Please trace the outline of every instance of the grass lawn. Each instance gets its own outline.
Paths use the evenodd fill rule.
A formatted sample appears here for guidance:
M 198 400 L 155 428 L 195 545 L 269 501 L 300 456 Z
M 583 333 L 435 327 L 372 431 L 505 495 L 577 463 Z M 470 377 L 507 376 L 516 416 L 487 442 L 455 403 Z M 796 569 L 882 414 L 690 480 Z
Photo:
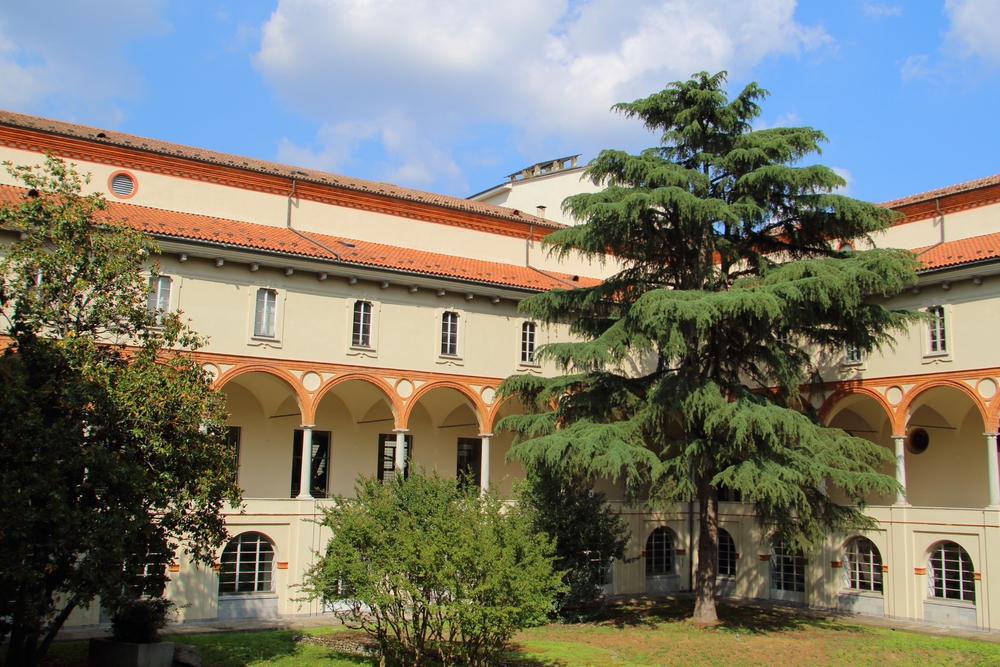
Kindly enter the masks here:
M 578 625 L 552 625 L 525 631 L 518 636 L 508 664 L 527 667 L 760 665 L 769 667 L 856 666 L 945 666 L 1000 665 L 1000 643 L 890 631 L 793 615 L 780 611 L 721 607 L 722 626 L 698 630 L 686 619 L 691 606 L 682 602 L 659 605 L 628 606 L 612 610 L 604 620 Z M 361 634 L 338 628 L 315 628 L 304 632 L 280 631 L 199 634 L 176 637 L 177 641 L 198 645 L 206 667 L 351 667 L 375 665 L 370 659 L 343 653 L 329 647 L 364 639 Z M 68 642 L 54 645 L 45 663 L 46 667 L 86 667 L 86 643 Z

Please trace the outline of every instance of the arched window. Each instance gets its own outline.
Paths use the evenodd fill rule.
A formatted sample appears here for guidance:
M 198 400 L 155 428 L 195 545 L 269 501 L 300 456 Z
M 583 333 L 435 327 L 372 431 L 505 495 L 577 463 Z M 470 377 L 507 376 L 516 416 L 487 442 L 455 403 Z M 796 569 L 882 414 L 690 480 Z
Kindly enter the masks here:
M 736 572 L 736 567 L 737 553 L 735 543 L 731 535 L 725 530 L 719 527 L 718 532 L 718 574 L 725 576 L 735 576 Z
M 259 532 L 246 532 L 237 536 L 227 544 L 222 554 L 220 571 L 219 594 L 264 593 L 273 592 L 274 549 L 270 540 Z
M 933 547 L 929 555 L 926 576 L 927 574 L 928 597 L 975 602 L 975 583 L 972 562 L 966 551 L 954 542 L 947 541 L 939 543 Z
M 770 558 L 771 580 L 771 590 L 789 593 L 804 593 L 805 583 L 805 560 L 801 555 L 788 548 L 783 542 L 778 541 L 773 544 Z
M 535 323 L 526 320 L 522 325 L 521 348 L 521 362 L 525 364 L 532 364 L 536 363 L 535 358 L 535 341 L 536 327 Z
M 663 574 L 673 574 L 675 566 L 675 551 L 673 533 L 667 527 L 660 527 L 652 531 L 647 540 L 645 552 L 646 562 L 646 572 L 647 576 Z
M 880 552 L 870 539 L 863 537 L 856 537 L 848 542 L 845 552 L 843 561 L 844 587 L 851 589 L 883 593 L 882 562 Z
M 372 320 L 372 303 L 368 301 L 359 300 L 355 302 L 354 308 L 352 332 L 352 347 L 361 347 L 368 348 L 372 347 L 371 342 Z
M 458 312 L 447 311 L 442 314 L 441 356 L 458 356 L 459 319 Z

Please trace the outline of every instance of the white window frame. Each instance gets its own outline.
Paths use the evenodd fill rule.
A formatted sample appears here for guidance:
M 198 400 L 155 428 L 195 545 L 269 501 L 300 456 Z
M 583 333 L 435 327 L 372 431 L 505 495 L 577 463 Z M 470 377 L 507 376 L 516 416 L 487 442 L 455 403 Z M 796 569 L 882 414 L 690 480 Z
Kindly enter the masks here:
M 378 358 L 379 339 L 379 328 L 382 303 L 371 293 L 360 290 L 351 294 L 345 301 L 345 352 L 348 356 L 362 358 Z M 356 346 L 353 341 L 354 327 L 354 318 L 355 306 L 359 301 L 371 304 L 371 313 L 369 346 Z
M 277 550 L 273 541 L 266 535 L 257 531 L 250 530 L 235 536 L 228 542 L 220 555 L 220 564 L 218 589 L 220 597 L 246 595 L 273 595 L 276 590 L 276 576 L 275 567 L 277 560 Z M 227 553 L 234 553 L 228 549 L 235 545 L 236 566 L 235 577 L 233 583 L 234 591 L 222 590 L 224 584 L 223 579 L 225 567 L 227 563 Z M 243 564 L 252 564 L 254 576 L 253 590 L 240 590 L 239 574 Z M 247 537 L 251 535 L 256 536 L 252 559 L 247 558 L 245 562 L 240 558 L 245 554 L 250 554 L 249 550 L 242 549 Z M 268 544 L 270 548 L 270 557 L 262 559 L 260 545 L 262 541 Z M 268 572 L 266 589 L 264 589 L 261 574 Z
M 434 339 L 434 357 L 437 364 L 443 364 L 459 366 L 464 365 L 465 351 L 465 343 L 468 333 L 467 329 L 469 325 L 467 313 L 462 309 L 453 305 L 445 305 L 435 310 Z M 447 354 L 442 352 L 442 347 L 444 331 L 444 315 L 449 312 L 457 314 L 457 331 L 456 354 Z
M 278 295 L 276 291 L 262 286 L 256 291 L 254 317 L 254 338 L 277 339 L 277 329 L 276 325 L 277 315 L 277 305 Z
M 719 526 L 718 531 L 718 553 L 717 564 L 719 576 L 730 577 L 735 577 L 737 572 L 737 562 L 739 559 L 739 553 L 736 546 L 735 540 L 729 531 Z M 730 571 L 723 572 L 723 564 L 725 561 L 727 565 L 731 565 Z M 728 537 L 728 543 L 724 546 L 723 534 Z
M 536 322 L 529 320 L 523 320 L 520 327 L 519 365 L 523 367 L 529 367 L 536 368 L 540 366 L 536 356 L 538 349 L 539 328 Z M 526 351 L 527 337 L 530 329 L 530 341 L 531 349 L 530 354 L 526 360 Z
M 147 300 L 147 308 L 150 313 L 154 315 L 155 326 L 160 326 L 162 323 L 162 315 L 172 310 L 173 298 L 174 293 L 172 276 L 161 274 L 154 279 L 151 277 L 149 282 L 150 290 Z M 164 284 L 166 284 L 166 294 L 164 295 Z
M 928 322 L 926 328 L 926 349 L 925 356 L 947 356 L 950 351 L 950 335 L 945 305 L 935 305 L 927 308 L 925 312 L 931 314 L 934 319 Z
M 872 540 L 862 535 L 849 540 L 846 546 L 842 563 L 843 573 L 843 587 L 848 590 L 871 593 L 884 594 L 884 583 L 881 553 Z
M 864 353 L 856 346 L 845 344 L 843 350 L 843 356 L 842 365 L 850 367 L 859 367 L 864 365 L 865 361 Z
M 931 600 L 942 600 L 975 604 L 977 596 L 976 591 L 974 566 L 968 552 L 958 543 L 949 540 L 945 540 L 935 544 L 928 553 L 926 573 L 927 581 L 927 598 Z M 948 595 L 949 589 L 958 592 L 958 597 Z M 938 587 L 939 580 L 943 580 L 945 585 Z M 956 590 L 954 585 L 956 581 L 958 585 Z
M 352 312 L 352 324 L 351 347 L 354 348 L 369 349 L 373 347 L 372 324 L 374 307 L 370 301 L 362 299 L 358 299 L 354 301 Z
M 283 325 L 287 295 L 287 290 L 273 283 L 260 282 L 249 285 L 248 294 L 248 307 L 249 311 L 248 334 L 247 342 L 249 346 L 278 348 L 282 347 L 283 333 Z M 257 335 L 257 305 L 258 295 L 261 290 L 268 290 L 274 293 L 275 297 L 274 312 L 274 325 L 273 336 Z
M 675 534 L 669 527 L 659 526 L 651 531 L 647 537 L 645 548 L 643 552 L 645 563 L 645 577 L 652 577 L 666 575 L 672 575 L 677 573 L 677 539 Z M 663 561 L 666 566 L 662 569 L 656 569 L 658 559 Z M 659 559 L 656 558 L 656 551 L 664 551 Z M 654 539 L 658 534 L 662 539 Z

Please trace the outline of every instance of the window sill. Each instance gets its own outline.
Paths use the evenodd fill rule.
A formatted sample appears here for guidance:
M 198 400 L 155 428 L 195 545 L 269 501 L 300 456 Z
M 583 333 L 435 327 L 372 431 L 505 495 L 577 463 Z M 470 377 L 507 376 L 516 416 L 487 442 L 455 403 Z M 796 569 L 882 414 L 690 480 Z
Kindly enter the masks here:
M 529 369 L 537 369 L 541 368 L 541 364 L 533 362 L 528 362 L 522 361 L 518 363 L 520 368 Z
M 443 361 L 455 362 L 459 362 L 463 360 L 462 356 L 455 355 L 439 354 L 438 358 Z
M 943 362 L 952 362 L 952 357 L 951 352 L 945 352 L 924 354 L 922 358 L 922 364 L 929 364 Z
M 253 335 L 250 340 L 265 342 L 276 343 L 280 342 L 279 338 L 272 336 L 263 336 Z
M 273 592 L 254 592 L 256 593 L 242 592 L 233 593 L 227 592 L 225 593 L 221 592 L 218 595 L 220 599 L 225 599 L 229 600 L 238 599 L 276 599 L 279 597 L 277 593 Z
M 944 598 L 930 597 L 926 597 L 923 602 L 943 606 L 948 606 L 969 609 L 976 609 L 976 603 L 967 601 Z
M 352 345 L 348 348 L 353 351 L 366 352 L 372 353 L 376 351 L 375 347 L 368 346 Z

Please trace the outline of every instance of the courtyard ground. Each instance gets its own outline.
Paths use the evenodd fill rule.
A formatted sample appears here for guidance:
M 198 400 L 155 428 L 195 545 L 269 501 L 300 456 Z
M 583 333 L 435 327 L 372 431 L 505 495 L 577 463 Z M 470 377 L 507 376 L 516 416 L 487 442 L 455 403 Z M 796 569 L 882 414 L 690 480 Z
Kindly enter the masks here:
M 594 667 L 757 665 L 770 667 L 843 666 L 1000 666 L 1000 644 L 993 635 L 982 635 L 993 641 L 952 636 L 935 632 L 918 633 L 859 623 L 856 619 L 832 618 L 794 613 L 784 609 L 721 605 L 721 626 L 698 630 L 688 619 L 691 603 L 683 601 L 635 602 L 614 607 L 600 620 L 579 624 L 553 624 L 519 633 L 506 664 L 527 667 Z M 170 638 L 198 646 L 206 667 L 346 667 L 378 664 L 363 655 L 367 641 L 365 634 L 338 626 L 316 626 L 308 628 L 186 634 Z M 68 641 L 55 644 L 45 662 L 45 667 L 86 667 L 86 641 Z

